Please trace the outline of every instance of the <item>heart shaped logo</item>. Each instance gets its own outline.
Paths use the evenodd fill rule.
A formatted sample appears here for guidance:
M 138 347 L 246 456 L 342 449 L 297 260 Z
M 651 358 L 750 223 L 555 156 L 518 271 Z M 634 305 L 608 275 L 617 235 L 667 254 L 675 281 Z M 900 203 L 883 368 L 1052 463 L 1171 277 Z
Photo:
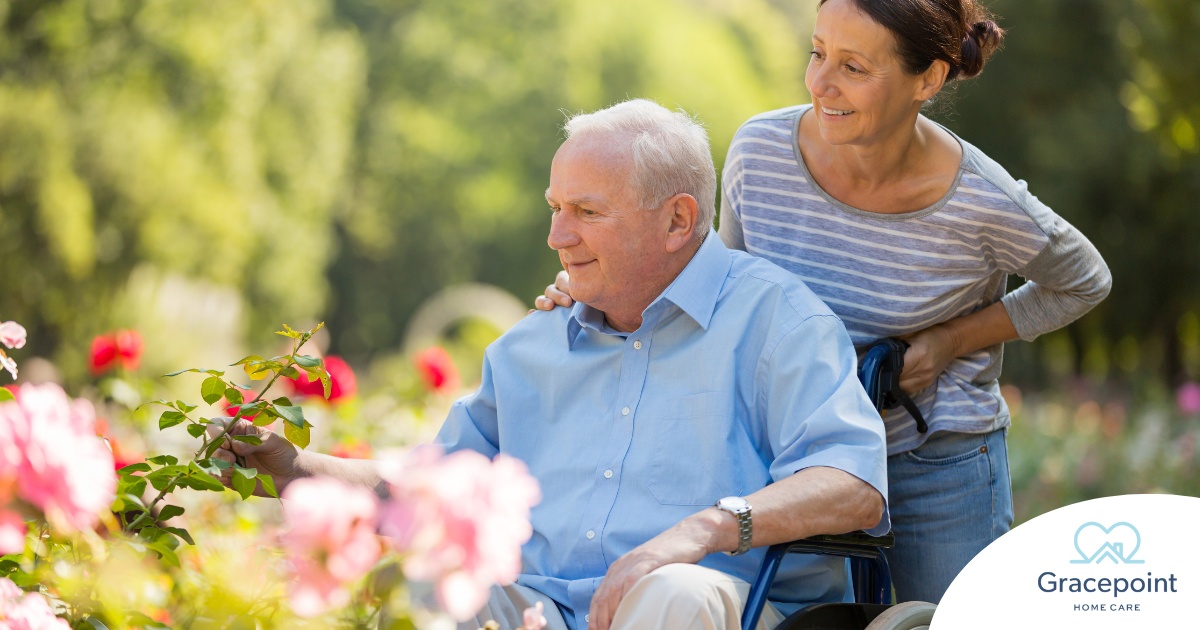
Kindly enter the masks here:
M 1135 555 L 1140 547 L 1140 533 L 1132 524 L 1122 521 L 1106 527 L 1096 522 L 1086 522 L 1076 530 L 1074 545 L 1081 559 L 1070 560 L 1074 564 L 1098 564 L 1107 559 L 1115 564 L 1142 564 L 1143 560 L 1135 559 Z

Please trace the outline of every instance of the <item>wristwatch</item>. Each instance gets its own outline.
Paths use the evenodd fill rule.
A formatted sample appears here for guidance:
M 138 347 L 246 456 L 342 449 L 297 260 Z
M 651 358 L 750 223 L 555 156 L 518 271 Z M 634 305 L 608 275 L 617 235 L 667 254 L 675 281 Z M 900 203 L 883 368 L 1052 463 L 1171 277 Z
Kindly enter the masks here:
M 728 512 L 737 519 L 739 540 L 737 549 L 731 552 L 727 551 L 727 555 L 734 556 L 744 554 L 751 548 L 752 532 L 751 507 L 745 497 L 731 496 L 720 499 L 715 505 L 716 508 Z

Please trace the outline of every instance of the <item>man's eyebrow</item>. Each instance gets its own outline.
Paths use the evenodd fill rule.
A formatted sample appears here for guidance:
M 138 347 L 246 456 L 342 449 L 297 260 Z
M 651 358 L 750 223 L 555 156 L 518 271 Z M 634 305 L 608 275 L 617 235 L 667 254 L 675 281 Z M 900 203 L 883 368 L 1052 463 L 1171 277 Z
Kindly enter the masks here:
M 600 203 L 600 199 L 592 196 L 584 196 L 576 199 L 570 199 L 560 203 L 564 205 L 576 206 L 593 205 Z M 556 202 L 551 195 L 549 188 L 545 193 L 545 198 L 549 204 L 554 205 Z

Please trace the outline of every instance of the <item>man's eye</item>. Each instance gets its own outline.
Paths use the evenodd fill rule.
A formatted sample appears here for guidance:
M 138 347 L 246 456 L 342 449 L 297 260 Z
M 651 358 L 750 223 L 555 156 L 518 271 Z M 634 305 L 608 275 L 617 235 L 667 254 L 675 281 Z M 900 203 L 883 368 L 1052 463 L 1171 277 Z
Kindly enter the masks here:
M 586 216 L 592 216 L 596 214 L 596 212 L 592 210 L 588 209 L 581 209 L 581 213 L 585 215 Z
M 857 74 L 861 72 L 861 69 L 849 64 L 846 64 L 845 68 L 846 67 L 848 71 L 852 74 Z

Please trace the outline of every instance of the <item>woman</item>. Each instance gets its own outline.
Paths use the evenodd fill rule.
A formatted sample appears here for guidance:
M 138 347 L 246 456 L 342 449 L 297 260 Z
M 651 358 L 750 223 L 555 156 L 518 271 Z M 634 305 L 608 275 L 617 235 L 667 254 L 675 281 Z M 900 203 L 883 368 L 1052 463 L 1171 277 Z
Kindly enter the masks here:
M 922 433 L 905 410 L 887 411 L 889 506 L 897 545 L 888 553 L 898 599 L 938 602 L 954 577 L 979 551 L 1010 528 L 1013 516 L 1006 447 L 1009 413 L 998 386 L 1003 341 L 1033 338 L 1065 325 L 1087 312 L 1107 295 L 1111 279 L 1105 263 L 1085 237 L 1040 202 L 981 151 L 919 113 L 949 81 L 975 77 L 1002 39 L 1002 30 L 971 0 L 820 0 L 814 32 L 812 56 L 805 78 L 813 103 L 758 115 L 743 125 L 732 142 L 723 172 L 720 235 L 727 245 L 761 256 L 797 273 L 842 319 L 857 346 L 885 337 L 901 337 L 909 343 L 900 385 L 913 396 L 929 427 Z M 569 304 L 563 274 L 538 302 L 539 309 Z M 1018 273 L 1029 281 L 1005 295 L 1008 273 Z

